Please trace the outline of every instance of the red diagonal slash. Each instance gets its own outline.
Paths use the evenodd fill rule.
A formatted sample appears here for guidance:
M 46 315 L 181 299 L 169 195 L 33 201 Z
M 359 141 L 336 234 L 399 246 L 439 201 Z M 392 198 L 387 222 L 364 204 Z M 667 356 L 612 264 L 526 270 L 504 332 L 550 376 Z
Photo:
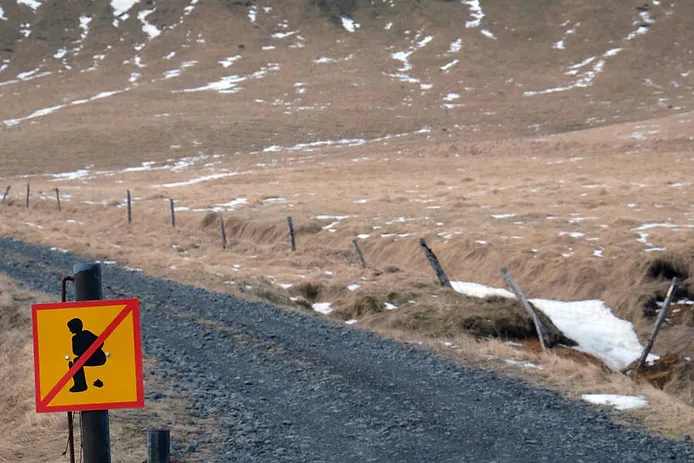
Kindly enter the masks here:
M 46 407 L 57 395 L 70 380 L 80 368 L 82 368 L 87 361 L 113 332 L 127 316 L 133 311 L 131 305 L 126 305 L 125 307 L 90 346 L 78 360 L 41 401 L 41 406 Z

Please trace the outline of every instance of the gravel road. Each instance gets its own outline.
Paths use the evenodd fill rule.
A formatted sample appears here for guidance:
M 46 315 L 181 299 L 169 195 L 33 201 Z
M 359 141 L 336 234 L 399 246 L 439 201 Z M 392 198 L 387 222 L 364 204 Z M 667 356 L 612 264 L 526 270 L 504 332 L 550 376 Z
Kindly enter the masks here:
M 199 461 L 199 454 L 212 455 L 208 460 L 222 462 L 554 462 L 694 462 L 692 445 L 663 439 L 613 424 L 607 414 L 580 403 L 571 402 L 551 391 L 531 388 L 517 381 L 475 369 L 464 368 L 429 353 L 324 320 L 151 277 L 114 266 L 104 266 L 105 298 L 139 297 L 142 302 L 142 327 L 144 352 L 157 360 L 157 376 L 174 383 L 192 399 L 191 416 L 214 419 L 218 428 L 210 437 L 187 447 L 186 461 Z M 36 289 L 57 295 L 60 278 L 70 272 L 78 257 L 0 237 L 0 271 Z

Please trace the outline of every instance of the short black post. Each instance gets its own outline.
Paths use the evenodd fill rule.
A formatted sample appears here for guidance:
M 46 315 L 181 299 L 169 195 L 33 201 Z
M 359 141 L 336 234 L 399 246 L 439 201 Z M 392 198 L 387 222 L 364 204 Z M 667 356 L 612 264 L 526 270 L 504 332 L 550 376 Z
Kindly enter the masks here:
M 288 215 L 287 219 L 290 238 L 291 244 L 291 248 L 292 252 L 296 252 L 296 246 L 295 235 L 292 217 Z
M 31 184 L 27 183 L 26 196 L 26 208 L 29 209 L 30 205 L 30 185 Z
M 108 410 L 102 411 L 81 411 L 83 459 L 84 463 L 111 463 L 109 424 L 109 415 Z M 86 301 L 99 300 L 103 298 L 102 289 L 101 268 L 100 264 L 77 264 L 73 266 L 76 301 Z
M 220 221 L 221 234 L 222 244 L 222 248 L 225 249 L 227 248 L 227 239 L 225 229 L 224 219 L 221 213 L 220 213 L 219 217 Z
M 128 224 L 131 224 L 132 222 L 132 218 L 131 199 L 131 195 L 130 190 L 127 190 L 127 206 L 128 220 Z
M 3 196 L 2 203 L 4 203 L 6 199 L 7 198 L 11 188 L 11 185 L 8 185 Z
M 169 430 L 153 430 L 148 432 L 147 439 L 148 443 L 147 454 L 147 463 L 170 463 L 170 434 Z
M 171 222 L 172 228 L 175 228 L 176 226 L 175 211 L 174 199 L 172 198 L 170 198 L 170 206 L 171 218 Z
M 431 265 L 435 272 L 441 286 L 444 287 L 452 287 L 452 286 L 447 276 L 438 259 L 431 249 L 427 245 L 424 238 L 419 238 L 420 245 L 424 250 L 426 256 Z
M 360 247 L 357 239 L 353 239 L 352 242 L 354 246 L 359 260 L 363 268 L 367 268 L 367 264 L 365 260 L 365 258 L 362 251 Z
M 60 197 L 60 193 L 58 188 L 55 189 L 57 202 L 58 210 L 60 212 L 62 211 Z

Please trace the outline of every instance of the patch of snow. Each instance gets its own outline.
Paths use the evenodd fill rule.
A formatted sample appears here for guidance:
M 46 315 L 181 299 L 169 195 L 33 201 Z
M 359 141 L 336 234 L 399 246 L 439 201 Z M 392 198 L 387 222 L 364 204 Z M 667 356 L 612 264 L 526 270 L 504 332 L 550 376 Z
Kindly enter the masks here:
M 204 176 L 196 177 L 186 181 L 163 184 L 154 185 L 151 187 L 158 188 L 170 188 L 177 187 L 186 186 L 203 182 L 214 180 L 237 175 L 242 175 L 242 172 L 224 172 L 222 173 L 212 174 Z
M 209 209 L 216 212 L 229 211 L 233 211 L 239 206 L 248 203 L 248 199 L 244 197 L 240 198 L 237 198 L 227 203 L 223 204 L 218 204 L 214 207 Z
M 236 55 L 224 59 L 217 62 L 220 64 L 225 68 L 229 67 L 230 66 L 241 58 L 241 55 Z
M 357 323 L 359 321 L 355 319 L 351 319 L 353 320 L 349 320 L 344 323 L 348 325 L 353 325 Z
M 276 32 L 271 35 L 272 38 L 279 39 L 283 39 L 294 35 L 298 33 L 298 31 L 292 31 L 290 32 Z
M 401 62 L 402 65 L 395 74 L 387 74 L 388 76 L 393 77 L 405 82 L 414 83 L 420 83 L 420 80 L 407 74 L 405 74 L 413 69 L 412 65 L 409 60 L 410 56 L 415 52 L 423 48 L 433 40 L 433 36 L 428 36 L 410 46 L 408 50 L 399 52 L 392 53 L 391 57 L 396 60 Z
M 497 40 L 496 36 L 490 31 L 485 29 L 484 29 L 480 31 L 482 32 L 481 33 L 488 38 L 495 40 Z
M 358 290 L 361 286 L 358 284 L 351 284 L 347 286 L 347 289 L 351 290 L 349 291 L 354 291 Z
M 386 30 L 390 30 L 392 28 L 393 24 L 394 23 L 390 22 L 383 28 Z
M 513 213 L 508 213 L 504 214 L 492 214 L 491 217 L 497 219 L 509 218 L 517 216 L 517 214 Z
M 639 408 L 648 406 L 647 399 L 643 396 L 628 396 L 612 394 L 582 394 L 582 399 L 592 404 L 607 405 L 611 406 L 619 410 L 623 410 Z
M 41 6 L 41 2 L 38 0 L 17 0 L 17 4 L 28 6 L 30 8 L 35 11 Z
M 633 326 L 630 322 L 615 317 L 611 310 L 601 300 L 572 301 L 566 302 L 542 299 L 532 299 L 531 302 L 550 318 L 553 322 L 565 335 L 578 343 L 576 349 L 595 356 L 604 362 L 609 368 L 619 371 L 626 367 L 639 357 L 643 349 L 639 341 Z M 488 287 L 480 284 L 463 282 L 451 282 L 453 289 L 465 295 L 481 298 L 495 296 L 515 298 L 514 294 L 504 289 Z M 651 354 L 648 359 L 657 359 L 658 357 Z
M 443 71 L 446 72 L 450 71 L 455 65 L 459 63 L 459 61 L 460 60 L 456 59 L 452 61 L 439 68 Z
M 552 48 L 561 50 L 565 49 L 564 39 L 561 40 L 553 44 Z
M 599 358 L 609 367 L 615 370 L 621 370 L 629 365 L 641 355 L 643 349 L 631 323 L 614 316 L 609 308 L 601 300 L 593 300 L 566 302 L 538 299 L 530 301 L 544 312 L 564 334 L 578 343 L 577 349 L 593 355 Z M 658 358 L 652 355 L 648 358 Z
M 515 295 L 506 289 L 498 288 L 494 288 L 475 283 L 456 281 L 451 281 L 451 285 L 456 292 L 469 296 L 479 298 L 496 297 L 515 298 Z
M 139 12 L 137 16 L 142 24 L 142 31 L 146 33 L 151 41 L 153 39 L 161 34 L 161 31 L 154 25 L 148 22 L 146 18 L 156 10 L 151 9 L 149 10 L 143 10 Z
M 485 16 L 480 4 L 480 0 L 461 0 L 461 3 L 468 6 L 470 10 L 470 15 L 472 16 L 473 20 L 466 22 L 466 28 L 476 28 L 480 26 L 482 20 Z
M 5 15 L 5 13 L 2 7 L 0 5 L 0 20 L 8 21 L 6 20 L 8 19 Z
M 388 310 L 394 310 L 398 308 L 398 307 L 393 304 L 389 302 L 384 302 L 385 309 Z
M 456 53 L 462 50 L 462 38 L 458 38 L 458 39 L 450 44 L 448 51 L 450 53 Z
M 320 313 L 325 315 L 329 314 L 333 311 L 332 304 L 333 303 L 327 302 L 325 303 L 314 303 L 312 306 L 313 310 Z
M 348 31 L 353 33 L 356 29 L 360 28 L 360 24 L 355 22 L 353 19 L 346 17 L 342 17 L 341 19 L 341 23 L 344 29 Z
M 251 23 L 255 23 L 256 22 L 257 14 L 257 7 L 256 5 L 252 5 L 249 10 L 248 15 L 248 17 Z
M 62 49 L 57 50 L 53 57 L 57 59 L 62 59 L 67 54 L 67 50 L 64 48 L 60 48 Z
M 525 368 L 542 369 L 542 367 L 527 361 L 520 361 L 512 359 L 506 359 L 505 362 L 510 365 L 515 365 L 520 366 Z
M 111 0 L 111 5 L 113 9 L 113 16 L 118 18 L 127 13 L 135 4 L 139 2 L 139 0 Z

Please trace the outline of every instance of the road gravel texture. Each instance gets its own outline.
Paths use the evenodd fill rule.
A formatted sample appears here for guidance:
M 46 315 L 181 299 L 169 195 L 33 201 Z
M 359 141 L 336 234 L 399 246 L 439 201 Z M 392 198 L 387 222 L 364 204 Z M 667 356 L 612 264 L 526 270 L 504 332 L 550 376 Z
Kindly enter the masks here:
M 493 373 L 460 366 L 425 351 L 321 319 L 156 278 L 110 265 L 103 266 L 105 298 L 138 297 L 142 303 L 142 333 L 144 354 L 157 360 L 156 375 L 190 397 L 191 418 L 213 419 L 219 429 L 181 447 L 184 461 L 249 462 L 568 462 L 694 462 L 693 448 L 689 443 L 672 441 L 614 424 L 607 413 L 563 398 L 555 392 L 532 388 L 516 380 L 497 377 Z M 58 295 L 60 278 L 71 273 L 73 264 L 84 260 L 75 256 L 0 237 L 0 270 L 34 289 Z M 148 400 L 166 400 L 156 391 L 148 390 Z

